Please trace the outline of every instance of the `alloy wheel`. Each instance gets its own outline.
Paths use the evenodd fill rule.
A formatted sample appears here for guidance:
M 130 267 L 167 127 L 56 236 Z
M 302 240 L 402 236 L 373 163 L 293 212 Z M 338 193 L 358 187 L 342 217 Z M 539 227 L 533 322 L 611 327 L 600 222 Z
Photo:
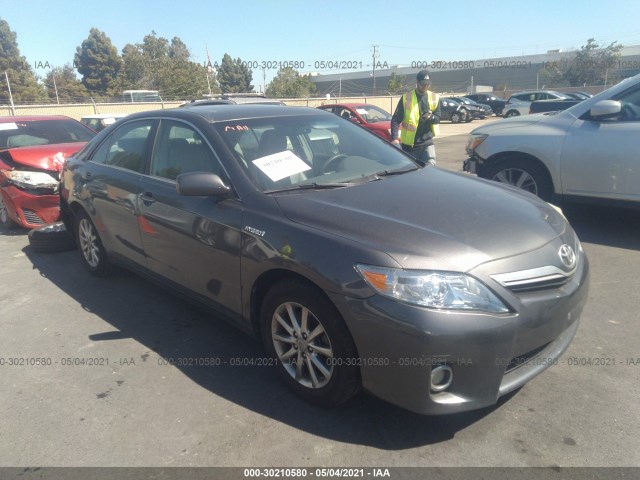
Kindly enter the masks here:
M 81 251 L 87 263 L 93 268 L 98 268 L 100 263 L 100 248 L 98 243 L 98 239 L 91 222 L 86 218 L 81 218 L 78 225 L 78 230 L 79 234 L 78 237 Z
M 282 303 L 275 311 L 271 321 L 271 333 L 274 348 L 279 360 L 288 374 L 301 385 L 313 389 L 319 389 L 328 384 L 333 374 L 334 367 L 332 362 L 334 354 L 330 340 L 325 329 L 316 316 L 306 307 L 300 304 L 292 302 Z
M 526 171 L 518 168 L 507 168 L 496 173 L 492 178 L 492 180 L 511 185 L 529 192 L 538 195 L 538 186 L 533 176 Z

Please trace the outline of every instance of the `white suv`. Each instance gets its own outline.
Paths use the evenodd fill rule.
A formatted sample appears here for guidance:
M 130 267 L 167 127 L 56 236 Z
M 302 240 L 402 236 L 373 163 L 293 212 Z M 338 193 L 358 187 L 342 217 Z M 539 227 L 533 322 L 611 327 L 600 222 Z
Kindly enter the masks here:
M 529 191 L 546 200 L 556 197 L 590 200 L 640 203 L 640 150 L 637 145 L 640 134 L 640 74 L 624 80 L 615 86 L 564 111 L 535 114 L 502 120 L 479 127 L 471 132 L 467 148 L 470 158 L 464 163 L 464 169 L 481 177 L 509 184 Z
M 503 110 L 505 118 L 515 116 L 528 114 L 531 103 L 538 100 L 561 100 L 570 99 L 572 98 L 562 93 L 550 90 L 536 90 L 534 91 L 525 91 L 514 94 L 509 98 Z

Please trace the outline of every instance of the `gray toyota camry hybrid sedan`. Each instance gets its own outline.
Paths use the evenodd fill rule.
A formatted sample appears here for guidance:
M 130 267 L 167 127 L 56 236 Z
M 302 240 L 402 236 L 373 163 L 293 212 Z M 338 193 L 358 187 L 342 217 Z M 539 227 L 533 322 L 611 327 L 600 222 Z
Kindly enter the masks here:
M 588 289 L 588 262 L 578 238 L 559 210 L 526 192 L 493 182 L 416 163 L 411 157 L 356 124 L 317 109 L 262 105 L 220 105 L 147 112 L 131 115 L 104 130 L 67 162 L 61 174 L 61 212 L 67 227 L 75 233 L 83 263 L 93 275 L 107 275 L 115 264 L 132 270 L 209 307 L 211 312 L 263 340 L 268 359 L 291 389 L 306 400 L 321 405 L 338 405 L 363 390 L 392 403 L 421 414 L 447 414 L 489 406 L 557 362 L 576 332 Z

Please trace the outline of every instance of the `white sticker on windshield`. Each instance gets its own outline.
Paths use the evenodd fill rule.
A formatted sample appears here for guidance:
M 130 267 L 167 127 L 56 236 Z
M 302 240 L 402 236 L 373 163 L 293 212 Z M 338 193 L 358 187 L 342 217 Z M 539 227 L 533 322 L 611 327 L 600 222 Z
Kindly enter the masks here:
M 356 112 L 361 115 L 366 116 L 368 114 L 367 110 L 360 108 L 356 108 Z
M 273 181 L 277 181 L 289 176 L 306 171 L 312 168 L 291 151 L 287 150 L 266 156 L 253 160 L 253 164 L 255 165 Z
M 8 122 L 10 123 L 0 123 L 0 131 L 5 130 L 17 130 L 18 128 L 17 124 L 12 122 Z

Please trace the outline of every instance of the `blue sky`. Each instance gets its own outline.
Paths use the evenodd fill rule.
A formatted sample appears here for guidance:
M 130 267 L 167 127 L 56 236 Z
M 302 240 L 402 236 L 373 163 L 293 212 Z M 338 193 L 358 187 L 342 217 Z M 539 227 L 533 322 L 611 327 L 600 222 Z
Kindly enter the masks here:
M 275 68 L 267 71 L 267 82 L 276 74 L 278 62 L 305 62 L 301 72 L 319 71 L 315 63 L 321 61 L 341 62 L 349 61 L 367 71 L 372 63 L 372 45 L 378 45 L 379 62 L 409 66 L 414 61 L 459 61 L 527 54 L 543 53 L 551 49 L 578 49 L 593 36 L 602 46 L 615 40 L 624 45 L 640 45 L 640 2 L 636 0 L 612 0 L 605 2 L 582 0 L 516 2 L 511 1 L 403 2 L 372 0 L 365 1 L 249 0 L 235 2 L 183 0 L 108 0 L 101 2 L 69 0 L 0 0 L 0 16 L 18 36 L 18 43 L 21 53 L 39 76 L 45 76 L 49 67 L 71 63 L 76 49 L 94 27 L 106 33 L 119 51 L 128 43 L 140 43 L 152 30 L 165 38 L 180 37 L 190 49 L 194 61 L 205 62 L 207 45 L 213 62 L 220 61 L 224 53 L 252 62 L 276 62 Z M 263 84 L 263 72 L 254 70 L 254 85 Z M 325 69 L 323 73 L 338 73 L 336 69 Z

